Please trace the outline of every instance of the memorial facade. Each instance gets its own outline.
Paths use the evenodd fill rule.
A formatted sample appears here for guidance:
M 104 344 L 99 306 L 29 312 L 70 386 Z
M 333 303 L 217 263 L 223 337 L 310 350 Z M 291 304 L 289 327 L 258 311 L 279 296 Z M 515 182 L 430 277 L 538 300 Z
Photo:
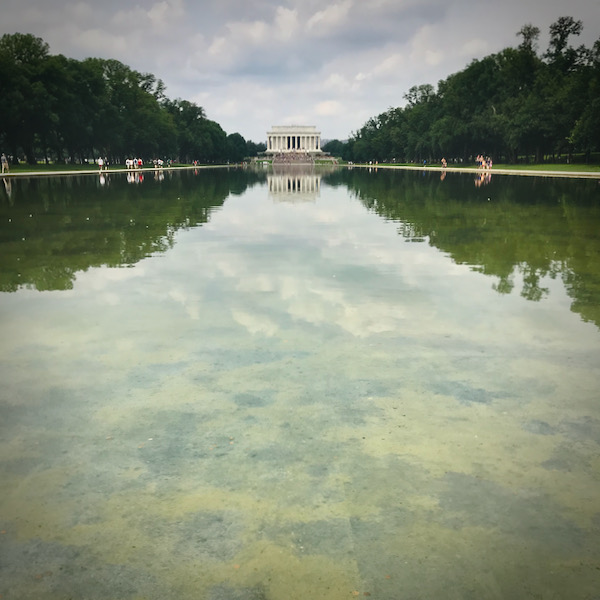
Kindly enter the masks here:
M 321 132 L 317 131 L 315 126 L 303 126 L 294 125 L 290 126 L 272 126 L 271 130 L 267 132 L 267 148 L 266 152 L 271 154 L 304 152 L 305 153 L 321 153 Z

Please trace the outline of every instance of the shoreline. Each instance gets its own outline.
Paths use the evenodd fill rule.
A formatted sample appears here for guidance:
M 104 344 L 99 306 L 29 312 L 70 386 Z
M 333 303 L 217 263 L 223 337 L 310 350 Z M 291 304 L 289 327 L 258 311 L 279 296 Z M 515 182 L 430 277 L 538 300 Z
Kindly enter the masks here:
M 547 177 L 600 179 L 600 171 L 560 171 L 529 169 L 506 169 L 502 168 L 482 169 L 475 167 L 453 167 L 400 165 L 384 164 L 372 165 L 361 163 L 341 164 L 337 166 L 351 169 L 355 168 L 378 169 L 392 169 L 435 172 L 444 173 L 465 173 L 477 175 L 513 175 Z M 157 169 L 150 167 L 139 169 L 111 168 L 100 171 L 96 169 L 75 170 L 37 171 L 12 172 L 0 174 L 1 178 L 59 176 L 90 175 L 129 173 L 145 173 L 161 171 L 190 170 L 220 168 L 240 168 L 238 164 L 218 165 L 177 166 Z
M 596 172 L 586 171 L 559 171 L 543 170 L 509 169 L 498 168 L 486 169 L 482 169 L 475 167 L 454 167 L 428 166 L 392 165 L 388 164 L 380 165 L 371 165 L 360 163 L 361 164 L 345 165 L 350 168 L 389 169 L 395 169 L 421 171 L 464 173 L 468 173 L 478 175 L 516 175 L 529 176 L 552 177 L 579 178 L 593 178 L 600 179 L 600 171 Z
M 189 166 L 185 166 L 177 166 L 157 168 L 151 167 L 146 167 L 135 169 L 117 168 L 98 170 L 100 169 L 94 169 L 55 171 L 34 171 L 12 172 L 0 174 L 0 177 L 34 177 L 53 176 L 86 175 L 124 174 L 131 173 L 152 173 L 161 171 L 164 172 L 178 170 L 205 169 L 212 168 L 234 168 L 240 165 L 205 165 Z

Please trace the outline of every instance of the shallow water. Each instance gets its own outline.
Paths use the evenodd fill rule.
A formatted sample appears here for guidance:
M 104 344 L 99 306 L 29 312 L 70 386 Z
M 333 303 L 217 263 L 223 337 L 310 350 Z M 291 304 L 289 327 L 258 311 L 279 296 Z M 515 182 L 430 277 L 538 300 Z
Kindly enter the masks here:
M 597 182 L 498 177 L 483 185 L 466 175 L 352 171 L 282 173 L 219 170 L 160 174 L 128 183 L 124 175 L 16 180 L 0 194 L 0 377 L 0 597 L 29 598 L 267 600 L 370 597 L 375 599 L 600 598 L 600 187 Z

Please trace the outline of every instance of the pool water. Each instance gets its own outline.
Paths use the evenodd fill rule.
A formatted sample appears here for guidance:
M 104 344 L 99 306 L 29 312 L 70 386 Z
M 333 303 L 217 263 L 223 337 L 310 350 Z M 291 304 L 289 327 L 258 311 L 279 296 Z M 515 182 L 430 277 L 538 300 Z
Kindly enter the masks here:
M 219 169 L 149 174 L 137 181 L 122 175 L 13 180 L 0 195 L 0 482 L 0 592 L 2 599 L 25 598 L 268 600 L 371 598 L 375 599 L 600 598 L 600 187 L 596 182 L 495 176 L 484 186 L 468 175 L 354 170 L 282 172 Z

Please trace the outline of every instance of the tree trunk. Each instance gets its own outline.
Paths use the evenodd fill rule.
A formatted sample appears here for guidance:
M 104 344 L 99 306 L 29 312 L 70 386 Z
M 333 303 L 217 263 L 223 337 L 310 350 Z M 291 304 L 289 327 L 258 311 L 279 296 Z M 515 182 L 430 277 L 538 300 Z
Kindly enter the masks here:
M 30 146 L 29 145 L 25 151 L 25 154 L 27 162 L 30 165 L 34 165 L 36 164 L 36 160 L 34 151 L 32 147 Z

